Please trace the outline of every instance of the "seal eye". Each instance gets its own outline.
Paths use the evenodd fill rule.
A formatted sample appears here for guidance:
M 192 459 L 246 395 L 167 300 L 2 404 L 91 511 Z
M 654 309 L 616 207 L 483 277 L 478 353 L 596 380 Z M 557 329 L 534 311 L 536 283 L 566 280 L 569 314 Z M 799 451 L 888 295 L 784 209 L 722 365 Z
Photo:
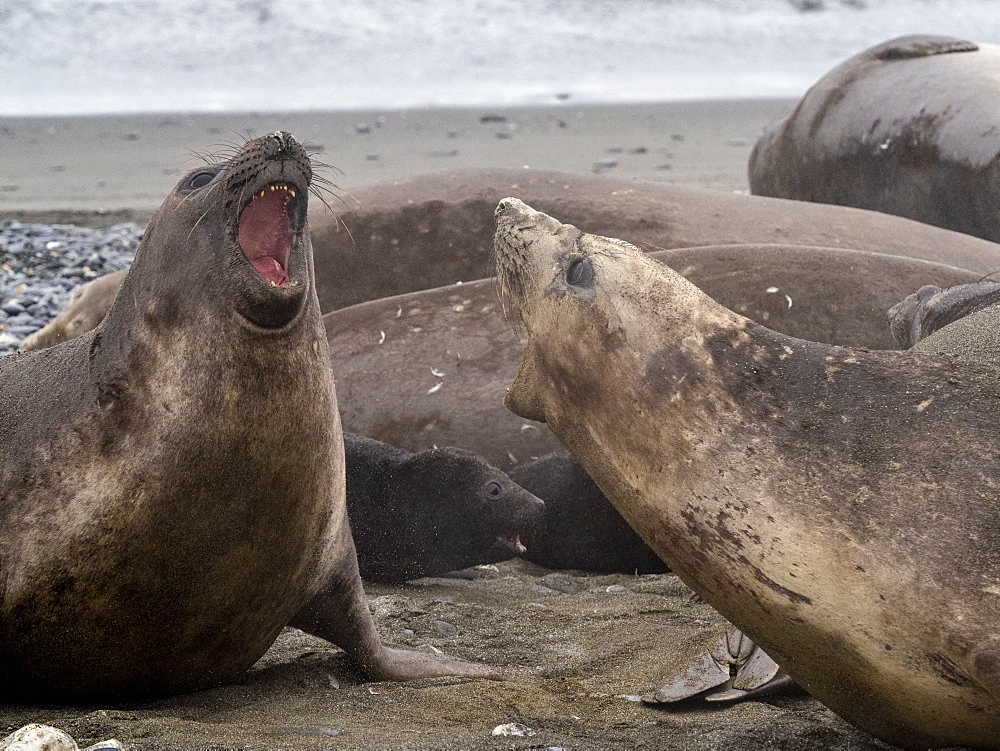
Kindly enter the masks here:
M 213 180 L 217 173 L 216 171 L 202 170 L 191 176 L 188 181 L 188 187 L 191 189 L 198 189 L 208 184 Z
M 588 258 L 574 260 L 570 265 L 566 273 L 566 279 L 569 284 L 576 286 L 587 285 L 593 280 L 593 271 L 591 263 Z
M 486 494 L 491 498 L 499 498 L 502 493 L 502 489 L 499 483 L 495 481 L 491 481 L 486 484 Z

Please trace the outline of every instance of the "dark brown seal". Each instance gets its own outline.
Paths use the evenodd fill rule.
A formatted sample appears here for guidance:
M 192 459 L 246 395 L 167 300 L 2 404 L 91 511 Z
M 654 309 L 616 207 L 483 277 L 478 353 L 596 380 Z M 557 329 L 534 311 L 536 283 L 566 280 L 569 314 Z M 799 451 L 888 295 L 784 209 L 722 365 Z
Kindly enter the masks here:
M 384 648 L 375 631 L 363 591 L 345 509 L 343 443 L 329 356 L 315 289 L 305 206 L 312 170 L 306 152 L 289 134 L 280 132 L 248 142 L 231 160 L 188 172 L 153 217 L 116 304 L 98 329 L 57 347 L 0 359 L 0 678 L 6 691 L 61 700 L 180 692 L 229 680 L 254 663 L 288 622 L 339 644 L 370 675 L 383 680 L 446 674 L 483 675 L 486 669 L 449 659 Z
M 809 90 L 789 117 L 768 129 L 756 145 L 748 166 L 750 183 L 753 194 L 873 209 L 995 241 L 1000 240 L 1000 216 L 995 208 L 1000 194 L 1000 131 L 994 103 L 1000 94 L 1000 47 L 935 36 L 908 36 L 882 43 L 848 59 L 823 77 Z
M 344 433 L 347 486 L 347 506 L 361 574 L 364 580 L 395 583 L 506 560 L 526 552 L 521 540 L 541 525 L 545 505 L 534 495 L 471 452 L 451 447 L 411 453 L 362 436 Z
M 992 459 L 1000 408 L 1000 388 L 994 367 L 928 353 L 867 351 L 807 342 L 771 331 L 716 304 L 693 285 L 623 241 L 594 237 L 507 198 L 498 206 L 496 246 L 500 285 L 527 334 L 523 362 L 505 403 L 525 418 L 545 420 L 634 528 L 686 583 L 776 660 L 795 681 L 838 714 L 885 740 L 910 749 L 959 745 L 1000 749 L 1000 547 L 996 543 L 1000 512 L 995 493 L 1000 474 Z

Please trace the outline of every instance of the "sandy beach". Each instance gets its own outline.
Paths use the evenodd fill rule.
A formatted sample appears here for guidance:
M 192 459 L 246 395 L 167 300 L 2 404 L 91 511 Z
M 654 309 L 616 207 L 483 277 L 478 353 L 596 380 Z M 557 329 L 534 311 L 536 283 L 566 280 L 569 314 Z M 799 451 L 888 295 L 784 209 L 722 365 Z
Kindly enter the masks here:
M 558 106 L 294 113 L 166 114 L 101 116 L 0 118 L 0 218 L 102 225 L 128 219 L 144 222 L 171 189 L 180 173 L 200 163 L 196 154 L 212 153 L 248 138 L 282 128 L 321 153 L 320 159 L 338 168 L 326 175 L 345 189 L 429 172 L 482 167 L 553 169 L 573 173 L 603 173 L 626 179 L 687 184 L 729 190 L 747 189 L 746 160 L 762 128 L 791 109 L 792 100 L 746 100 L 579 106 L 568 102 Z
M 555 572 L 520 560 L 470 570 L 457 577 L 424 579 L 402 586 L 368 585 L 370 606 L 386 644 L 455 655 L 503 668 L 505 681 L 422 680 L 406 684 L 367 683 L 342 652 L 321 640 L 287 628 L 265 657 L 241 680 L 217 688 L 141 704 L 78 706 L 0 705 L 0 736 L 30 722 L 50 723 L 71 733 L 83 746 L 114 736 L 130 751 L 270 749 L 678 749 L 746 751 L 763 748 L 822 751 L 831 748 L 884 751 L 888 748 L 802 694 L 720 708 L 692 706 L 669 712 L 640 703 L 639 697 L 717 638 L 726 623 L 671 574 L 642 576 Z M 671 182 L 730 191 L 747 189 L 746 160 L 761 129 L 793 106 L 787 99 L 613 106 L 562 106 L 284 114 L 166 115 L 0 119 L 0 218 L 104 226 L 123 221 L 145 222 L 175 183 L 179 173 L 199 163 L 196 155 L 278 129 L 290 130 L 341 172 L 327 174 L 348 194 L 355 187 L 431 172 L 481 167 L 540 168 L 642 181 Z M 512 722 L 524 728 L 521 735 L 501 734 Z

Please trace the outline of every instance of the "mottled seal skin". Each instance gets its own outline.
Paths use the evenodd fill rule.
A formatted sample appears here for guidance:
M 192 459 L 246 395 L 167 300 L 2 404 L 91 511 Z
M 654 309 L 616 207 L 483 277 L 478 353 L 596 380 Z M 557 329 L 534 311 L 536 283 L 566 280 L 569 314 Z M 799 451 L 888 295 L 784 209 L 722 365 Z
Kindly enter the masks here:
M 590 477 L 568 452 L 563 450 L 516 465 L 510 472 L 510 477 L 520 486 L 545 500 L 544 524 L 532 530 L 524 539 L 526 550 L 521 556 L 538 564 L 557 569 L 578 569 L 599 573 L 628 573 L 633 574 L 662 573 L 669 570 L 660 558 L 641 539 L 614 508 Z
M 47 325 L 24 340 L 19 347 L 20 351 L 28 351 L 48 347 L 74 338 L 95 328 L 107 314 L 114 302 L 127 274 L 127 270 L 119 270 L 93 280 L 82 285 L 74 291 L 66 307 Z
M 674 185 L 641 183 L 602 176 L 584 176 L 537 170 L 482 170 L 434 174 L 354 189 L 345 199 L 351 208 L 336 218 L 328 212 L 314 214 L 312 223 L 319 299 L 324 313 L 366 301 L 492 276 L 493 209 L 501 198 L 511 195 L 594 234 L 621 237 L 647 250 L 714 245 L 773 244 L 847 248 L 921 259 L 986 273 L 1000 269 L 1000 249 L 994 243 L 877 212 Z
M 526 550 L 520 538 L 541 524 L 544 504 L 502 472 L 468 451 L 447 447 L 413 454 L 371 439 L 348 433 L 344 435 L 347 483 L 347 507 L 363 580 L 395 583 L 513 558 Z
M 312 168 L 304 149 L 283 131 L 248 142 L 232 159 L 187 173 L 153 217 L 116 303 L 99 328 L 60 346 L 0 358 L 0 682 L 17 700 L 31 695 L 59 701 L 142 696 L 190 690 L 229 680 L 253 664 L 289 622 L 342 646 L 370 676 L 384 679 L 446 674 L 486 674 L 484 667 L 382 647 L 363 593 L 345 508 L 343 442 L 329 357 L 315 289 L 305 206 Z
M 996 490 L 1000 473 L 992 459 L 1000 397 L 995 368 L 947 356 L 912 352 L 874 352 L 808 342 L 773 332 L 718 305 L 688 282 L 623 241 L 594 237 L 508 198 L 497 209 L 496 253 L 501 288 L 525 330 L 524 360 L 505 403 L 526 419 L 545 420 L 638 533 L 690 587 L 762 647 L 799 684 L 838 714 L 882 739 L 905 748 L 960 746 L 1000 749 L 1000 510 Z
M 505 471 L 533 457 L 548 455 L 562 446 L 544 425 L 519 418 L 501 407 L 502 398 L 519 365 L 521 348 L 496 299 L 493 279 L 362 303 L 324 316 L 337 382 L 344 429 L 415 452 L 448 445 L 465 448 Z M 649 256 L 674 268 L 722 304 L 779 331 L 807 340 L 874 348 L 896 348 L 885 321 L 885 310 L 924 284 L 955 285 L 979 280 L 977 273 L 922 261 L 859 251 L 772 245 L 738 245 L 658 251 Z
M 749 162 L 749 181 L 753 194 L 873 209 L 995 241 L 1000 240 L 1000 132 L 995 103 L 1000 94 L 1000 47 L 938 36 L 908 36 L 883 43 L 854 56 L 832 70 L 810 89 L 789 117 L 769 128 L 756 145 Z

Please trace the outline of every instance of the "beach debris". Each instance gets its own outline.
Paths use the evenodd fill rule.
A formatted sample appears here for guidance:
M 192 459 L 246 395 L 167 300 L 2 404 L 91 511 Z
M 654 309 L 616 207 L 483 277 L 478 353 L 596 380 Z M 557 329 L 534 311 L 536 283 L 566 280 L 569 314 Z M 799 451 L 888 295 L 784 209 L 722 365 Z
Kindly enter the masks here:
M 386 333 L 384 330 L 380 330 L 380 337 L 378 343 L 379 345 L 383 344 L 386 338 Z
M 441 389 L 443 385 L 443 381 L 433 386 L 427 390 L 427 394 L 433 394 L 437 392 Z
M 535 735 L 535 731 L 528 727 L 520 723 L 505 723 L 495 727 L 492 732 L 492 736 L 521 737 L 530 737 Z
M 430 367 L 430 370 L 433 375 L 437 377 L 442 378 L 445 376 L 445 372 L 441 371 L 438 370 L 433 367 Z
M 0 751 L 80 751 L 79 747 L 72 737 L 63 731 L 53 727 L 37 723 L 33 723 L 22 727 L 0 740 Z M 123 750 L 122 744 L 115 739 L 109 739 L 87 747 L 84 751 L 104 751 Z
M 488 114 L 480 117 L 480 121 L 482 124 L 497 123 L 502 123 L 506 122 L 506 117 L 500 115 L 494 114 Z

